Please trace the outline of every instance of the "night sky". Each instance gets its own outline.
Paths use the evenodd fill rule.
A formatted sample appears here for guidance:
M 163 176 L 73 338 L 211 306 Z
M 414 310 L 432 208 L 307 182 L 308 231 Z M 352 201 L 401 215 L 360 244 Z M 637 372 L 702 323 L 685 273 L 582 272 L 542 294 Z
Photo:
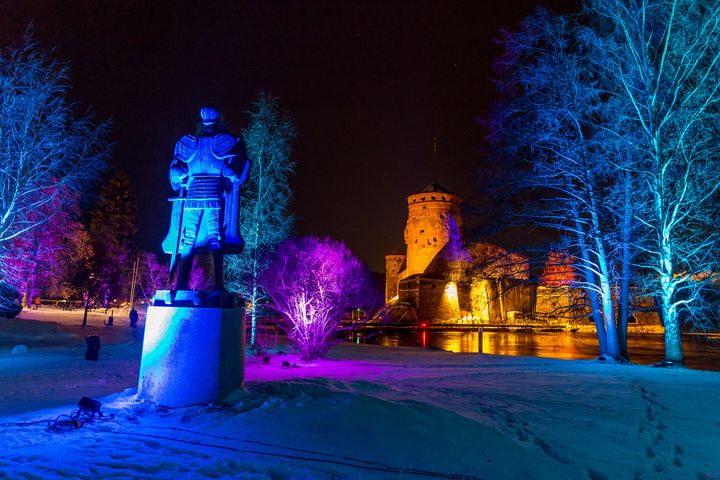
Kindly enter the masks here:
M 534 10 L 537 0 L 482 1 L 269 1 L 239 2 L 66 1 L 0 0 L 0 42 L 3 46 L 18 40 L 28 22 L 34 21 L 36 38 L 45 46 L 55 46 L 55 58 L 70 62 L 73 94 L 101 118 L 112 118 L 113 164 L 128 172 L 138 197 L 139 247 L 158 252 L 169 220 L 167 171 L 176 139 L 194 130 L 200 105 L 213 102 L 221 107 L 231 131 L 239 134 L 246 125 L 250 103 L 262 89 L 279 98 L 280 106 L 292 116 L 298 135 L 293 154 L 298 166 L 292 180 L 297 234 L 328 235 L 342 240 L 374 270 L 384 271 L 384 255 L 403 245 L 407 196 L 436 181 L 465 199 L 467 205 L 482 210 L 485 203 L 475 181 L 483 165 L 485 133 L 477 120 L 486 114 L 495 93 L 490 80 L 492 57 L 499 51 L 493 41 L 501 28 L 516 28 L 520 19 Z M 544 3 L 554 8 L 573 9 L 577 2 L 556 0 Z M 433 155 L 433 137 L 438 137 L 438 154 Z

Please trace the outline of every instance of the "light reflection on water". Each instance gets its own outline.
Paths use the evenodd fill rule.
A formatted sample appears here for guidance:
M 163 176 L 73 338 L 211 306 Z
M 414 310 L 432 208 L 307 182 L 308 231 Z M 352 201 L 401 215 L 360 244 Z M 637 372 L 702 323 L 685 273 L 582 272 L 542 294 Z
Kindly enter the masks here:
M 485 331 L 482 335 L 482 352 L 490 354 L 520 356 L 532 356 L 565 359 L 592 359 L 598 357 L 598 347 L 596 335 L 590 333 L 548 332 L 491 332 Z M 478 332 L 446 331 L 429 331 L 425 330 L 401 331 L 384 331 L 378 335 L 362 339 L 361 341 L 386 346 L 401 346 L 432 347 L 455 352 L 478 352 Z M 711 370 L 720 370 L 720 345 L 706 342 L 702 336 L 686 336 L 682 339 L 688 367 Z M 643 335 L 630 335 L 628 339 L 628 347 L 632 362 L 640 364 L 650 364 L 662 361 L 664 356 L 663 334 L 645 334 Z

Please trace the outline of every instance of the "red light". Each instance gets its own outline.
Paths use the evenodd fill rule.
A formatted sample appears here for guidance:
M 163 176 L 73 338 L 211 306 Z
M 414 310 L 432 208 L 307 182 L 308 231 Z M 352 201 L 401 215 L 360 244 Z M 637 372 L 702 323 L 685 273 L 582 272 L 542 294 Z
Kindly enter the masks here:
M 425 328 L 427 325 L 426 323 L 421 323 L 421 327 Z

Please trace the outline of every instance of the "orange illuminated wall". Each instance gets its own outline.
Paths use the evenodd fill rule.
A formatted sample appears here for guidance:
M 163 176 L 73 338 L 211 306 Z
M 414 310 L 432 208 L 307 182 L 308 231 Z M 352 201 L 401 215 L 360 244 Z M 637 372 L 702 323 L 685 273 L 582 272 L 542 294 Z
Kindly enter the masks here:
M 424 273 L 426 269 L 433 259 L 448 242 L 453 234 L 460 237 L 462 233 L 462 220 L 460 210 L 461 199 L 457 196 L 444 191 L 426 191 L 408 197 L 408 219 L 404 235 L 407 248 L 406 269 L 403 273 L 403 277 Z
M 390 254 L 385 256 L 386 264 L 386 271 L 385 300 L 388 304 L 392 299 L 398 295 L 398 282 L 399 280 L 398 275 L 401 271 L 405 263 L 406 256 L 403 254 L 396 253 L 394 254 Z

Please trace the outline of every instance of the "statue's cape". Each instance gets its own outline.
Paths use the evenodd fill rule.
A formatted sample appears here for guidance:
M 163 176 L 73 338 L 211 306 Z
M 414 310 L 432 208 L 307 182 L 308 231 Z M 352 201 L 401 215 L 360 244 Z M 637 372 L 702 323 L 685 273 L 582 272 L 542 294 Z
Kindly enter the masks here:
M 241 183 L 238 181 L 232 181 L 230 190 L 225 193 L 224 224 L 224 235 L 222 252 L 226 254 L 237 254 L 241 253 L 244 245 L 244 241 L 240 233 L 239 216 L 239 204 Z
M 179 239 L 183 210 L 183 203 L 179 194 L 177 197 L 169 199 L 172 203 L 172 207 L 169 230 L 161 245 L 165 254 L 177 254 L 179 251 Z
M 240 235 L 239 214 L 240 189 L 244 178 L 235 181 L 227 180 L 223 193 L 223 225 L 222 254 L 233 254 L 240 253 L 245 243 Z M 240 176 L 240 171 L 247 173 L 248 161 L 245 155 L 243 141 L 227 134 L 220 134 L 213 137 L 212 146 L 213 154 L 219 158 L 230 159 L 230 163 L 240 165 L 234 168 Z M 177 191 L 177 196 L 170 199 L 172 206 L 171 220 L 168 233 L 162 243 L 163 252 L 170 254 L 178 253 L 180 234 L 183 228 L 184 192 L 182 188 Z M 188 135 L 177 141 L 175 152 L 175 158 L 185 161 L 193 155 L 196 142 L 196 137 Z

